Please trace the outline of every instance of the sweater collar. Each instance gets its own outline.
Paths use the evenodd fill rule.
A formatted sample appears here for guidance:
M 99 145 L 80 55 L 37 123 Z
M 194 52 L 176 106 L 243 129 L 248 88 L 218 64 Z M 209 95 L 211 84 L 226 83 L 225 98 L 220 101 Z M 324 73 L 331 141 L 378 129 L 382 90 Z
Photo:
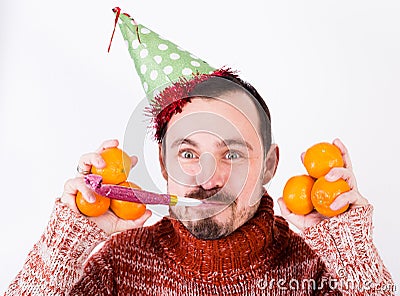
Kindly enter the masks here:
M 186 229 L 182 223 L 176 220 L 165 218 L 161 221 L 158 238 L 164 253 L 177 264 L 182 266 L 194 272 L 206 274 L 231 270 L 241 270 L 245 272 L 246 270 L 255 269 L 262 264 L 267 265 L 276 259 L 287 244 L 288 240 L 289 232 L 288 224 L 281 217 L 274 217 L 273 208 L 273 200 L 268 194 L 264 194 L 261 200 L 259 208 L 253 218 L 252 218 L 228 236 L 214 240 L 202 240 L 195 237 Z

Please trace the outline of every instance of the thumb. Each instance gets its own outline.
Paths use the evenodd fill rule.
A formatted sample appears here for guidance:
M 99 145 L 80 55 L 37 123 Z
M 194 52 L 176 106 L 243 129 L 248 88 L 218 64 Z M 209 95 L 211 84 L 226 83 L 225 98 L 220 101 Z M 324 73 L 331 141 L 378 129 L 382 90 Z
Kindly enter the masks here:
M 150 210 L 146 209 L 145 213 L 140 217 L 138 219 L 132 220 L 121 220 L 121 223 L 119 223 L 119 227 L 118 227 L 117 231 L 121 231 L 130 229 L 143 227 L 146 221 L 152 216 L 152 212 Z
M 277 201 L 280 208 L 281 213 L 283 217 L 287 217 L 288 215 L 292 213 L 287 207 L 282 197 L 279 197 Z
M 136 165 L 138 161 L 138 157 L 136 156 L 132 156 L 130 157 L 131 159 L 131 170 L 135 165 L 136 167 Z

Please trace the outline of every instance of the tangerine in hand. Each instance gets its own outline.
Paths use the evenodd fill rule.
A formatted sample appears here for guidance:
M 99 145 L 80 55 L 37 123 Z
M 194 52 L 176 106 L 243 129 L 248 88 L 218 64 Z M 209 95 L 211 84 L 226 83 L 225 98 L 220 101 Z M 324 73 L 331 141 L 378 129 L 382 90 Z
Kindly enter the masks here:
M 82 192 L 78 192 L 76 196 L 75 200 L 77 207 L 81 213 L 87 216 L 92 217 L 96 217 L 101 215 L 105 213 L 108 209 L 110 205 L 110 199 L 106 197 L 100 195 L 96 193 L 93 193 L 96 199 L 94 203 L 90 203 L 84 199 L 81 193 Z
M 283 199 L 288 209 L 292 212 L 299 215 L 306 215 L 312 211 L 314 207 L 311 200 L 311 191 L 314 183 L 314 179 L 307 175 L 299 175 L 290 178 L 287 182 L 284 188 L 283 193 Z
M 344 212 L 348 209 L 349 205 L 348 204 L 340 209 L 336 210 L 331 210 L 330 206 L 337 196 L 345 192 L 350 191 L 350 187 L 346 181 L 342 179 L 332 182 L 326 180 L 324 176 L 315 181 L 315 182 L 313 187 L 311 191 L 311 199 L 312 203 L 317 211 L 321 214 L 327 217 L 332 217 L 340 214 Z
M 322 142 L 314 145 L 309 148 L 305 153 L 303 163 L 309 175 L 315 178 L 319 178 L 325 175 L 334 167 L 343 167 L 344 163 L 342 155 L 340 149 L 336 146 L 332 144 L 326 142 Z
M 104 149 L 100 154 L 107 165 L 103 168 L 97 168 L 92 165 L 91 172 L 93 174 L 101 175 L 103 179 L 103 183 L 108 184 L 118 184 L 126 180 L 128 176 L 131 169 L 132 162 L 130 157 L 122 150 L 116 147 Z
M 111 210 L 116 214 L 119 218 L 127 220 L 134 220 L 139 218 L 145 213 L 146 209 L 146 205 L 144 204 L 125 201 L 114 199 L 112 199 L 110 205 Z M 139 186 L 131 182 L 127 181 L 126 181 L 119 184 L 117 185 L 122 186 L 129 187 L 137 189 L 141 189 Z

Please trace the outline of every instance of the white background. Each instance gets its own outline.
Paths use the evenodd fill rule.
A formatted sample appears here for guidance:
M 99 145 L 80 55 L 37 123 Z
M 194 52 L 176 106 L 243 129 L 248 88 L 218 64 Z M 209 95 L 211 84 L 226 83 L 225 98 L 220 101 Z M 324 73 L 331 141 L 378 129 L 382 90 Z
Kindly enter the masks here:
M 217 67 L 227 65 L 240 70 L 243 78 L 250 81 L 265 98 L 271 109 L 274 139 L 280 145 L 281 159 L 277 175 L 268 189 L 275 199 L 280 196 L 286 180 L 293 175 L 305 173 L 300 161 L 300 153 L 316 142 L 341 138 L 349 149 L 361 192 L 374 206 L 374 237 L 377 248 L 400 288 L 399 223 L 400 202 L 399 185 L 400 152 L 398 102 L 400 95 L 400 1 L 228 1 L 202 0 L 196 5 L 192 2 L 175 0 L 165 1 L 34 1 L 22 0 L 0 2 L 0 148 L 1 199 L 0 290 L 4 290 L 21 267 L 28 252 L 41 235 L 51 213 L 54 199 L 62 193 L 64 181 L 75 175 L 76 164 L 81 154 L 94 150 L 105 139 L 116 138 L 123 142 L 126 125 L 132 112 L 144 94 L 120 33 L 116 31 L 110 54 L 107 49 L 114 22 L 113 7 L 118 5 L 140 22 Z M 146 159 L 154 159 L 153 149 L 149 147 Z M 133 180 L 142 173 L 136 169 L 129 177 Z M 158 170 L 150 172 L 157 179 Z M 144 144 L 139 141 L 136 145 L 139 149 Z

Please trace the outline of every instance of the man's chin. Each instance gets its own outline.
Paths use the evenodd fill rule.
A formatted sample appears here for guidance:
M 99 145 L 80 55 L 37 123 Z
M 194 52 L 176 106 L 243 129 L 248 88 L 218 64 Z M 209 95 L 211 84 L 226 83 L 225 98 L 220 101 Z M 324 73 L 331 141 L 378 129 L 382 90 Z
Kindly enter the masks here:
M 213 240 L 218 239 L 224 237 L 228 235 L 232 232 L 231 226 L 230 224 L 222 225 L 220 224 L 212 218 L 207 218 L 202 220 L 196 221 L 190 221 L 182 222 L 189 232 L 194 236 L 199 239 L 206 240 Z

